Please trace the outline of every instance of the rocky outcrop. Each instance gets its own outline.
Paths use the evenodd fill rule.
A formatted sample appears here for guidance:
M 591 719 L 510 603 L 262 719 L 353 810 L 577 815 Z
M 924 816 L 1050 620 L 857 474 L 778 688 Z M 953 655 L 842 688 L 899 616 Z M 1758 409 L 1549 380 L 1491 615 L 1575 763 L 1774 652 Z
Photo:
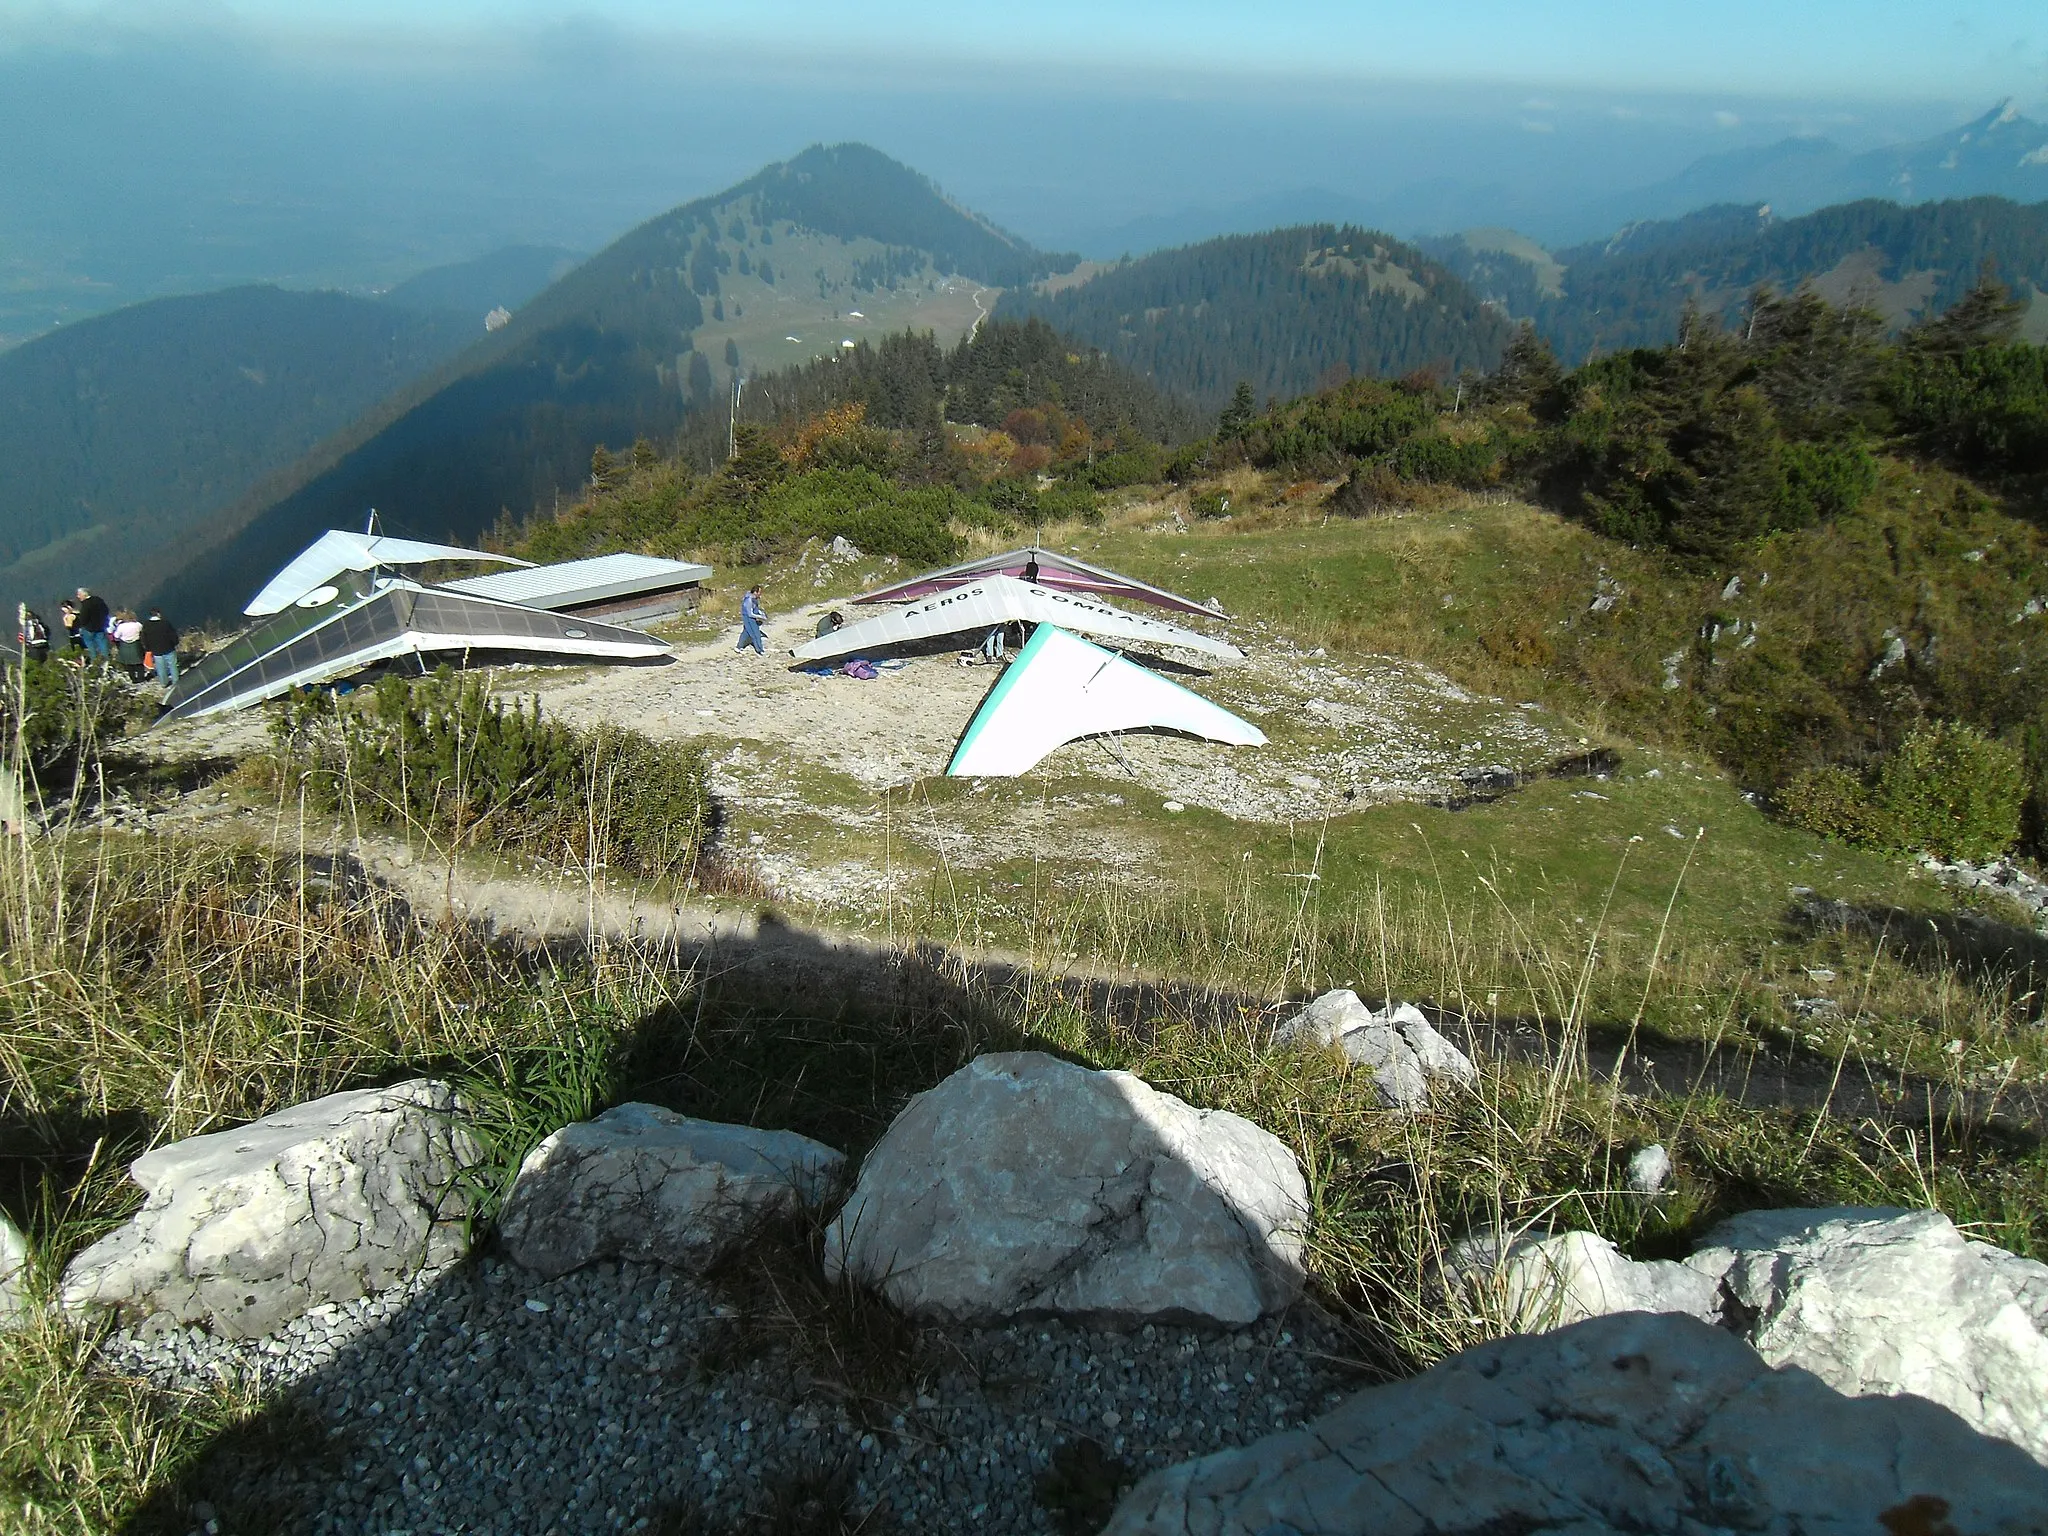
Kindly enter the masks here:
M 129 1222 L 80 1254 L 64 1272 L 60 1296 L 67 1312 L 110 1306 L 132 1319 L 161 1315 L 180 1323 L 202 1323 L 230 1337 L 259 1337 L 318 1304 L 374 1293 L 464 1253 L 466 1203 L 458 1180 L 479 1155 L 445 1084 L 415 1079 L 395 1086 L 330 1095 L 235 1128 L 158 1147 L 131 1164 L 130 1175 L 148 1194 L 144 1206 Z
M 1511 1329 L 1537 1331 L 1627 1310 L 1681 1313 L 1717 1323 L 1747 1340 L 1773 1365 L 1799 1365 L 1841 1392 L 1858 1395 L 1911 1393 L 1941 1403 L 1978 1430 L 2007 1439 L 2048 1464 L 2048 1267 L 1964 1237 L 1941 1212 L 1873 1208 L 1753 1211 L 1720 1225 L 1684 1263 L 1632 1261 L 1603 1239 L 1585 1231 L 1519 1238 L 1502 1253 L 1492 1236 L 1469 1238 L 1455 1247 L 1446 1266 L 1468 1303 Z
M 32 1304 L 27 1293 L 29 1254 L 24 1236 L 4 1214 L 0 1214 L 0 1331 L 19 1327 L 28 1320 Z
M 2048 1267 L 1969 1240 L 1941 1212 L 1869 1208 L 1751 1211 L 1713 1229 L 1686 1265 L 1718 1280 L 1725 1316 L 1772 1365 L 1798 1365 L 1840 1391 L 1855 1394 L 1917 1394 L 1952 1410 L 1975 1428 L 2006 1439 L 2048 1463 Z
M 653 1260 L 696 1271 L 710 1265 L 766 1217 L 823 1201 L 845 1164 L 843 1154 L 798 1134 L 686 1118 L 652 1105 L 629 1103 L 553 1133 L 524 1159 L 500 1220 L 500 1239 L 513 1261 L 551 1277 L 604 1257 Z
M 1425 1106 L 1432 1088 L 1450 1085 L 1470 1088 L 1478 1078 L 1471 1061 L 1431 1026 L 1426 1017 L 1412 1004 L 1400 1004 L 1378 1011 L 1368 1008 L 1352 989 L 1338 989 L 1322 994 L 1276 1029 L 1272 1044 L 1278 1048 L 1339 1048 L 1351 1062 L 1370 1068 L 1383 1107 L 1414 1110 Z
M 1736 1338 L 1690 1318 L 1634 1313 L 1590 1320 L 1550 1334 L 1506 1339 L 1464 1352 L 1416 1378 L 1364 1391 L 1309 1426 L 1154 1473 L 1129 1494 L 1105 1531 L 1106 1536 L 1394 1536 L 1428 1532 L 1570 1531 L 1576 1536 L 1680 1536 L 1727 1530 L 1810 1536 L 1916 1532 L 1960 1536 L 2040 1536 L 2048 1503 L 2048 1472 L 2010 1445 L 1978 1435 L 1948 1410 L 1914 1397 L 1849 1399 L 1800 1370 L 1773 1370 Z
M 1551 1236 L 1525 1235 L 1502 1248 L 1497 1236 L 1469 1238 L 1454 1247 L 1447 1267 L 1458 1277 L 1469 1300 L 1481 1314 L 1516 1332 L 1543 1331 L 1614 1313 L 1636 1311 L 1685 1314 L 1710 1323 L 1720 1321 L 1720 1290 L 1717 1278 L 1675 1262 L 1631 1260 L 1608 1241 L 1584 1230 Z
M 1035 1052 L 984 1055 L 909 1103 L 867 1158 L 853 1193 L 826 1236 L 825 1267 L 875 1286 L 912 1314 L 967 1323 L 1050 1313 L 1121 1326 L 1152 1319 L 1244 1325 L 1293 1301 L 1302 1286 L 1301 1242 L 1307 1216 L 1307 1189 L 1295 1157 L 1277 1138 L 1230 1112 L 1196 1109 L 1124 1072 L 1087 1070 Z

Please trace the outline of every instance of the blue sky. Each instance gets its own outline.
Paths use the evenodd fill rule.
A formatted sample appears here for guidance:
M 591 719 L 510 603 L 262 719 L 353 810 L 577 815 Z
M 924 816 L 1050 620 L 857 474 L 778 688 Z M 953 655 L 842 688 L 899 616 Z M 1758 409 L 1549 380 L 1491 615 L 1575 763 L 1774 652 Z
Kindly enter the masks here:
M 341 31 L 372 49 L 404 32 L 437 32 L 449 48 L 517 39 L 537 28 L 561 28 L 595 41 L 607 31 L 669 33 L 764 54 L 888 54 L 904 61 L 1010 63 L 1447 80 L 1509 80 L 1563 87 L 1991 100 L 2010 95 L 2031 106 L 2048 98 L 2048 5 L 1965 0 L 1737 0 L 1697 4 L 1579 0 L 1574 3 L 1343 3 L 1337 0 L 1051 0 L 1011 7 L 928 0 L 736 0 L 720 5 L 632 0 L 118 0 L 0 0 L 0 33 L 36 23 L 255 28 L 284 34 Z

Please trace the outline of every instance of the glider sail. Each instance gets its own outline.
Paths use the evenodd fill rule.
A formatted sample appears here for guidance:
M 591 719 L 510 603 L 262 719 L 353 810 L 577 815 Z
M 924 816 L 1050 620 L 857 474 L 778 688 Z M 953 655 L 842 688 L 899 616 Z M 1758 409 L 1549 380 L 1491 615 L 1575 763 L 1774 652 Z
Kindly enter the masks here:
M 1237 647 L 1164 620 L 1128 613 L 1081 593 L 1056 590 L 997 574 L 846 626 L 797 647 L 793 654 L 800 660 L 824 660 L 963 633 L 985 631 L 1013 621 L 1050 625 L 1112 639 L 1150 642 L 1230 660 L 1242 659 L 1243 652 Z
M 433 588 L 406 581 L 356 578 L 349 592 L 333 591 L 312 607 L 296 604 L 260 623 L 186 670 L 168 697 L 160 720 L 199 717 L 252 705 L 300 687 L 329 681 L 400 655 L 434 652 L 521 651 L 550 656 L 573 655 L 612 660 L 641 660 L 667 655 L 669 647 L 635 630 Z
M 1131 599 L 1198 617 L 1229 617 L 1219 609 L 1201 604 L 1166 590 L 1042 547 L 1034 546 L 930 572 L 852 599 L 858 603 L 912 601 L 1000 574 L 1054 591 L 1089 593 Z
M 485 560 L 523 567 L 530 563 L 512 557 L 442 545 L 331 529 L 279 571 L 243 610 L 247 616 L 260 617 L 280 613 L 350 571 L 367 572 L 382 566 L 400 566 L 447 560 Z
M 1192 692 L 1128 660 L 1048 623 L 1042 623 L 976 712 L 947 770 L 949 777 L 1010 777 L 1026 772 L 1058 746 L 1086 736 L 1153 728 L 1172 730 L 1233 745 L 1263 745 L 1267 739 L 1258 728 Z

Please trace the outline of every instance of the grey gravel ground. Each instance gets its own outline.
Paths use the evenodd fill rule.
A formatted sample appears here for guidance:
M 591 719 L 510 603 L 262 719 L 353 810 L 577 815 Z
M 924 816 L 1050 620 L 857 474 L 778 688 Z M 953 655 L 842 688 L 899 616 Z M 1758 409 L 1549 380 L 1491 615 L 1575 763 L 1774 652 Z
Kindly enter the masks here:
M 1325 1411 L 1353 1382 L 1330 1358 L 1340 1347 L 1327 1323 L 1303 1311 L 1235 1335 L 1158 1325 L 1126 1334 L 1046 1322 L 985 1330 L 927 1330 L 911 1337 L 892 1382 L 832 1369 L 818 1348 L 760 1334 L 709 1287 L 654 1265 L 604 1264 L 547 1282 L 499 1259 L 454 1268 L 403 1293 L 317 1310 L 269 1340 L 230 1344 L 194 1330 L 110 1335 L 103 1360 L 169 1387 L 237 1375 L 263 1383 L 272 1431 L 220 1449 L 187 1485 L 194 1531 L 229 1536 L 265 1530 L 419 1536 L 435 1533 L 691 1532 L 730 1529 L 1007 1532 L 1095 1529 L 1118 1482 L 1173 1461 L 1251 1440 Z

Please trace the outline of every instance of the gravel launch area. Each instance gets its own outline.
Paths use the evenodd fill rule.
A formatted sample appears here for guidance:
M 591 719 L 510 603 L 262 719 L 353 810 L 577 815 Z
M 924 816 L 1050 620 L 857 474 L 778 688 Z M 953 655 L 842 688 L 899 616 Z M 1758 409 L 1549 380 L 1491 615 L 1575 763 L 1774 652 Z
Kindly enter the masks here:
M 832 1344 L 781 1335 L 741 1297 L 653 1264 L 603 1263 L 548 1281 L 495 1257 L 451 1267 L 403 1291 L 316 1309 L 269 1338 L 235 1344 L 195 1329 L 117 1331 L 102 1348 L 106 1363 L 171 1387 L 236 1376 L 264 1384 L 268 1408 L 256 1427 L 223 1440 L 185 1485 L 193 1536 L 243 1536 L 256 1531 L 557 1536 L 616 1531 L 1095 1531 L 1120 1492 L 1144 1472 L 1305 1422 L 1359 1383 L 1339 1361 L 1336 1331 L 1305 1307 L 1237 1333 L 1154 1325 L 1124 1334 L 1049 1321 L 986 1329 L 905 1329 L 867 1373 L 832 1369 Z

